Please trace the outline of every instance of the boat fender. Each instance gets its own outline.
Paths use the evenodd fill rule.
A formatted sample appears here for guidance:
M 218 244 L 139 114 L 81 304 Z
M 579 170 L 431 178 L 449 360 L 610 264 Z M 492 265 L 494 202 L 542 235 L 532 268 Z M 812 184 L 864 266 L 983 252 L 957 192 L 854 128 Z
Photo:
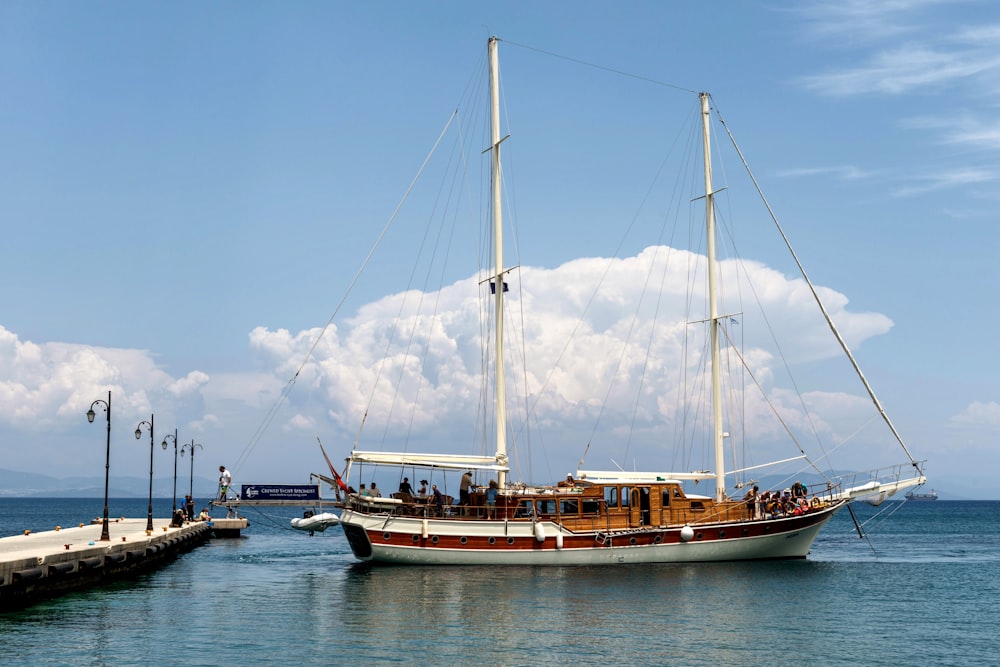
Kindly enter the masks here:
M 535 537 L 538 542 L 544 542 L 545 538 L 545 531 L 544 526 L 540 523 L 534 523 L 534 533 Z
M 424 518 L 421 523 L 421 535 L 423 539 L 427 539 L 429 535 L 428 520 Z
M 561 550 L 563 547 L 563 537 L 562 533 L 557 533 L 555 539 L 555 544 L 557 549 Z
M 692 540 L 694 536 L 694 532 L 690 525 L 686 525 L 681 529 L 680 534 L 681 540 L 684 542 L 688 542 Z

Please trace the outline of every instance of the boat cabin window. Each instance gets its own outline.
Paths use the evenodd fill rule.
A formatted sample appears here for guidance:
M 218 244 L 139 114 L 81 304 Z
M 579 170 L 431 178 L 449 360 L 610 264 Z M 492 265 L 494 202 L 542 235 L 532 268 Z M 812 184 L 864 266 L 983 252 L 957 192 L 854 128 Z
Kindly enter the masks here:
M 665 488 L 662 493 L 662 506 L 666 508 L 670 506 L 671 492 L 669 488 Z
M 533 501 L 529 499 L 525 499 L 520 501 L 520 502 L 515 513 L 515 517 L 529 517 L 534 515 L 534 510 Z
M 578 514 L 578 501 L 574 498 L 569 500 L 564 500 L 560 501 L 559 511 L 561 515 L 569 515 L 574 516 Z
M 541 499 L 537 501 L 537 510 L 540 515 L 554 515 L 556 512 L 556 500 L 545 500 Z
M 629 505 L 630 491 L 629 487 L 605 487 L 605 500 L 607 508 L 616 508 L 620 507 L 627 508 Z
M 589 515 L 601 515 L 601 500 L 597 499 L 582 499 L 582 514 L 586 516 Z

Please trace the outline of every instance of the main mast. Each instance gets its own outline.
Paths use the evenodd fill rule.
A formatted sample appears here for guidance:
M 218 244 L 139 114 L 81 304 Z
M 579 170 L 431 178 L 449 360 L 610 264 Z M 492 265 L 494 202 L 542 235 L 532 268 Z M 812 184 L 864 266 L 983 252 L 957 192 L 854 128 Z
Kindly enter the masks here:
M 721 393 L 721 369 L 719 339 L 719 328 L 716 284 L 717 276 L 715 237 L 714 196 L 712 179 L 709 95 L 703 91 L 700 95 L 702 118 L 707 240 L 707 258 L 710 336 L 711 354 L 713 429 L 716 480 L 715 499 L 718 503 L 725 500 L 726 478 L 725 472 Z
M 495 344 L 495 384 L 496 456 L 498 463 L 505 464 L 507 460 L 506 445 L 506 427 L 505 380 L 503 348 L 503 265 L 502 209 L 501 204 L 500 136 L 499 78 L 498 63 L 498 38 L 494 36 L 489 39 L 488 48 L 490 75 L 491 109 L 491 127 L 493 218 L 494 262 L 493 290 L 494 296 Z M 500 488 L 506 485 L 506 473 L 502 471 L 497 475 Z

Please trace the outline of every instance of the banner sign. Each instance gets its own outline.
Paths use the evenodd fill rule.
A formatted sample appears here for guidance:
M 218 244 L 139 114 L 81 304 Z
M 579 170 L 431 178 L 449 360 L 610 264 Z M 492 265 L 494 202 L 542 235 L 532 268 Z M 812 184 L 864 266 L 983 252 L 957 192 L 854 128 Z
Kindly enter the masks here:
M 318 485 L 271 485 L 262 484 L 258 485 L 241 485 L 241 500 L 292 500 L 307 501 L 320 499 Z

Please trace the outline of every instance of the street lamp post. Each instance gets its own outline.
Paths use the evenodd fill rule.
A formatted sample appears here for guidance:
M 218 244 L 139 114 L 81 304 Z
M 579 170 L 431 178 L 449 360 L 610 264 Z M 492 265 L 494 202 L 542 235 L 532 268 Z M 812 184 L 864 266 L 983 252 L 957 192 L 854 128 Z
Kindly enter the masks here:
M 172 435 L 166 435 L 161 445 L 165 451 L 168 447 L 167 439 L 172 439 L 174 450 L 174 465 L 173 488 L 172 505 L 171 516 L 175 513 L 177 508 L 176 503 L 177 473 L 177 458 L 178 454 L 177 437 L 177 430 L 175 427 L 175 433 Z
M 151 418 L 148 422 L 144 420 L 139 423 L 135 431 L 135 435 L 137 440 L 141 438 L 142 432 L 142 428 L 144 425 L 148 428 L 150 435 L 150 472 L 149 495 L 149 499 L 146 531 L 151 534 L 153 527 L 152 492 L 153 476 L 153 463 L 154 441 L 154 417 L 151 413 Z
M 193 499 L 193 473 L 195 450 L 199 448 L 203 449 L 203 445 L 194 443 L 193 438 L 191 443 L 185 443 L 181 449 L 181 456 L 185 456 L 185 451 L 190 451 L 191 460 L 190 467 L 189 494 Z
M 108 494 L 109 484 L 110 439 L 111 428 L 111 392 L 109 389 L 107 402 L 100 399 L 94 401 L 86 414 L 89 422 L 93 423 L 96 415 L 94 407 L 102 404 L 106 413 L 107 423 L 106 457 L 105 476 L 105 488 L 102 531 L 100 541 L 110 541 L 109 528 Z

